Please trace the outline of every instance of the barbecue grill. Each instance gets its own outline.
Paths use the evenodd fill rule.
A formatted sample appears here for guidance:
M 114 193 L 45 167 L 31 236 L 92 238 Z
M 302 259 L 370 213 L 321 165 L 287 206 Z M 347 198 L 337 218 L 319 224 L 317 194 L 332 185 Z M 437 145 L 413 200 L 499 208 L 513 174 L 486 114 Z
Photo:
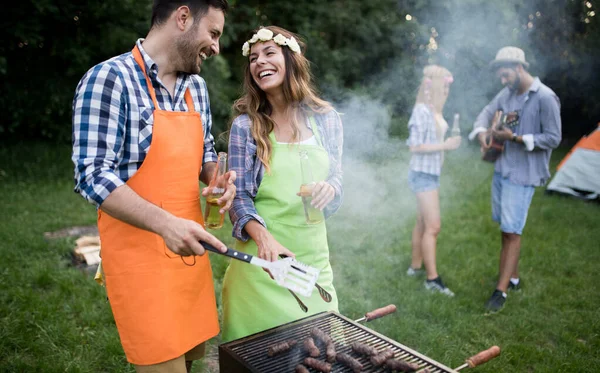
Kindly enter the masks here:
M 363 364 L 362 372 L 390 372 L 383 367 L 374 367 L 368 358 L 353 353 L 350 346 L 353 341 L 367 344 L 379 350 L 390 348 L 395 352 L 394 358 L 417 364 L 419 368 L 418 372 L 441 372 L 456 373 L 467 365 L 472 367 L 493 358 L 495 354 L 488 353 L 485 359 L 481 357 L 473 364 L 465 364 L 455 370 L 448 367 L 370 329 L 333 311 L 323 312 L 220 345 L 219 350 L 219 358 L 220 372 L 225 373 L 293 373 L 297 365 L 302 363 L 308 355 L 301 346 L 303 340 L 310 336 L 311 329 L 317 327 L 329 335 L 334 342 L 337 353 L 345 353 L 351 355 Z M 287 352 L 271 357 L 267 353 L 268 348 L 273 345 L 291 339 L 298 341 L 297 345 Z M 352 372 L 350 368 L 337 362 L 332 365 L 331 373 Z M 318 359 L 324 360 L 325 349 L 321 347 L 321 354 Z M 310 372 L 318 372 L 313 369 L 309 369 Z

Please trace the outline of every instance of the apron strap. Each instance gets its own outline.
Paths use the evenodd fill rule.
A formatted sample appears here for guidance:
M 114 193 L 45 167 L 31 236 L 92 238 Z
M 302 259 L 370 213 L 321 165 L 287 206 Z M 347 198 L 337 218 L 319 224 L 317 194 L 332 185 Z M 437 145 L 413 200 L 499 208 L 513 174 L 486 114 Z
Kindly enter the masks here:
M 185 96 L 184 94 L 185 99 L 188 109 L 189 112 L 195 112 L 194 104 L 192 99 L 189 87 L 186 89 Z
M 146 79 L 147 84 L 149 92 L 149 93 L 154 104 L 156 109 L 160 109 L 159 108 L 156 97 L 155 90 L 151 82 L 147 73 L 146 72 L 145 64 L 142 56 L 137 45 L 132 49 L 132 52 L 135 60 L 142 70 Z
M 132 51 L 135 60 L 142 70 L 146 79 L 147 84 L 150 96 L 154 104 L 156 110 L 161 110 L 157 102 L 155 90 L 146 71 L 145 64 L 142 56 L 136 43 Z M 195 112 L 194 106 L 190 91 L 188 86 L 184 95 L 187 106 L 189 112 Z

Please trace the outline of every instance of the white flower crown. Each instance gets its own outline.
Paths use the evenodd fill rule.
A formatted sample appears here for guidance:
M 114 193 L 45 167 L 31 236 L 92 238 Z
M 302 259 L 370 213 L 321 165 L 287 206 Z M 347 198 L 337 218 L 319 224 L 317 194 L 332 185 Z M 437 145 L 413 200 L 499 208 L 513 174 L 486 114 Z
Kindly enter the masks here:
M 274 37 L 274 33 L 270 30 L 265 28 L 261 28 L 257 33 L 252 36 L 252 38 L 244 43 L 242 49 L 242 56 L 248 56 L 250 51 L 250 45 L 255 43 L 259 41 L 263 42 L 267 41 L 272 40 L 277 44 L 281 46 L 288 46 L 293 52 L 297 53 L 301 53 L 301 49 L 300 46 L 294 37 L 287 38 L 281 34 Z

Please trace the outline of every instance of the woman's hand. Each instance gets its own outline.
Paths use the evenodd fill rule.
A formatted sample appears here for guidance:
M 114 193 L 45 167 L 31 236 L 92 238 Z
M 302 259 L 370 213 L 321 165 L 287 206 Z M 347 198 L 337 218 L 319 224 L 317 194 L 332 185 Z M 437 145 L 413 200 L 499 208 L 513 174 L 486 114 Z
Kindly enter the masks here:
M 460 136 L 452 136 L 454 137 L 449 137 L 449 138 L 445 140 L 444 145 L 445 150 L 453 150 L 457 149 L 460 145 L 462 140 Z
M 269 261 L 273 262 L 278 260 L 280 254 L 282 254 L 291 257 L 295 257 L 295 254 L 285 247 L 280 244 L 268 231 L 265 231 L 262 238 L 256 241 L 258 250 L 257 254 L 259 258 Z
M 335 198 L 335 189 L 327 181 L 321 181 L 316 183 L 313 189 L 312 194 L 312 198 L 311 205 L 321 211 Z
M 278 242 L 274 238 L 268 231 L 265 231 L 260 241 L 256 241 L 258 250 L 257 256 L 262 259 L 272 262 L 279 260 L 279 254 L 295 258 L 295 254 L 283 246 Z M 263 268 L 264 271 L 268 273 L 271 278 L 274 278 L 268 269 Z

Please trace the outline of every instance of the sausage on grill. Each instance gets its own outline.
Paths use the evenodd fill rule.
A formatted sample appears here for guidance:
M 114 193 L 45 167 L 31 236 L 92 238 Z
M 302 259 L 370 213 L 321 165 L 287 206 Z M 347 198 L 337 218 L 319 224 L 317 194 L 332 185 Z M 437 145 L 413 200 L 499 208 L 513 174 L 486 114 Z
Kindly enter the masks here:
M 326 361 L 328 361 L 330 363 L 334 363 L 336 359 L 336 351 L 335 346 L 333 342 L 330 342 L 330 343 L 326 345 Z
M 336 355 L 336 360 L 342 364 L 352 369 L 353 373 L 360 373 L 363 367 L 361 363 L 360 362 L 349 355 L 344 353 L 340 353 Z
M 336 352 L 335 346 L 333 341 L 329 335 L 320 329 L 315 327 L 316 328 L 312 328 L 310 332 L 313 338 L 320 341 L 325 345 L 326 351 L 326 360 L 331 363 L 335 362 Z
M 295 373 L 310 373 L 308 369 L 304 366 L 300 364 L 296 366 Z
M 394 354 L 394 351 L 390 349 L 385 349 L 378 354 L 371 357 L 371 361 L 374 366 L 379 366 L 383 365 L 386 361 L 387 360 L 393 358 Z
M 359 354 L 369 356 L 373 356 L 378 354 L 378 351 L 373 347 L 369 345 L 358 342 L 354 342 L 350 344 L 353 351 Z
M 308 357 L 304 359 L 304 365 L 317 370 L 324 373 L 330 373 L 332 367 L 329 363 L 322 361 L 309 357 Z
M 403 360 L 391 359 L 389 359 L 385 361 L 385 363 L 386 367 L 391 370 L 394 370 L 402 372 L 414 372 L 419 369 L 418 365 L 414 363 L 410 363 Z
M 325 344 L 327 345 L 333 342 L 331 338 L 328 334 L 324 332 L 320 329 L 315 327 L 311 329 L 311 335 L 315 338 L 321 341 Z
M 311 357 L 317 357 L 320 355 L 320 351 L 318 347 L 316 346 L 313 338 L 311 337 L 307 337 L 304 341 L 304 348 L 306 352 L 308 352 Z
M 269 357 L 270 356 L 271 357 L 276 355 L 287 351 L 294 347 L 297 343 L 297 341 L 293 339 L 283 341 L 270 346 L 267 352 Z

